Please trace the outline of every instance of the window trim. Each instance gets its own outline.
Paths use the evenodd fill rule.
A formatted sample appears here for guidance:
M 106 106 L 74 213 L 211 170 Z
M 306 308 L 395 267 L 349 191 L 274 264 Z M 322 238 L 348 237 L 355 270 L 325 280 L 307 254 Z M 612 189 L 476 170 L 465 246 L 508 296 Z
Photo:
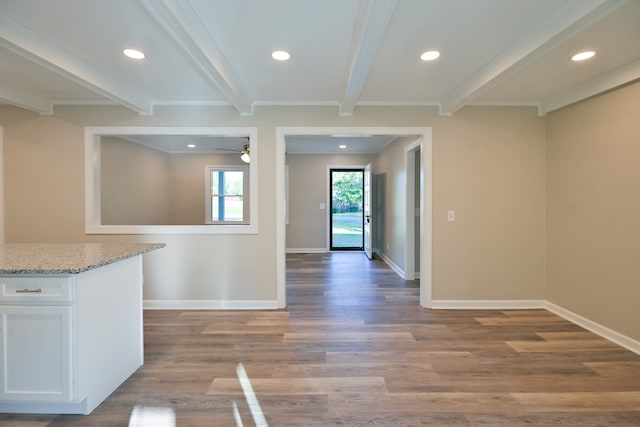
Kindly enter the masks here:
M 250 169 L 248 166 L 238 165 L 205 165 L 205 224 L 218 225 L 232 225 L 249 224 L 250 210 L 250 197 L 251 193 L 250 182 Z M 243 172 L 243 219 L 240 221 L 211 221 L 212 207 L 212 203 L 211 203 L 213 195 L 210 191 L 212 187 L 211 182 L 211 174 L 213 171 L 224 172 L 228 172 L 239 171 Z
M 258 173 L 259 153 L 257 141 L 257 127 L 169 127 L 147 126 L 92 126 L 84 128 L 85 144 L 85 234 L 137 234 L 141 235 L 190 234 L 258 234 Z M 102 225 L 101 220 L 100 173 L 100 140 L 102 136 L 115 136 L 117 135 L 193 135 L 216 136 L 240 136 L 249 137 L 251 155 L 250 172 L 250 185 L 251 191 L 249 224 L 231 224 L 227 225 L 215 224 L 189 225 Z

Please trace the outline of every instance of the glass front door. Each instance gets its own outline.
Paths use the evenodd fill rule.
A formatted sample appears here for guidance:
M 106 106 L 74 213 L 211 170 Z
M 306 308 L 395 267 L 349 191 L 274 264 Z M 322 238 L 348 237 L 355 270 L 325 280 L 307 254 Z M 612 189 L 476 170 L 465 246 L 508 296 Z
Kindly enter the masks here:
M 331 204 L 330 227 L 330 250 L 363 250 L 364 244 L 364 212 L 363 208 L 364 196 L 364 169 L 331 169 L 330 178 Z

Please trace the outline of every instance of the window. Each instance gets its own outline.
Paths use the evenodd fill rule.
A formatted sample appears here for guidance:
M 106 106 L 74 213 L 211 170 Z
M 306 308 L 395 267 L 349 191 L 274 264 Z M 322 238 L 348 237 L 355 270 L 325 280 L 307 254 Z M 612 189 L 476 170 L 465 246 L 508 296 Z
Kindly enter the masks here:
M 242 166 L 215 166 L 207 165 L 206 170 L 206 211 L 205 222 L 208 224 L 247 224 L 249 221 L 249 208 L 248 204 L 249 196 L 249 190 L 248 167 Z

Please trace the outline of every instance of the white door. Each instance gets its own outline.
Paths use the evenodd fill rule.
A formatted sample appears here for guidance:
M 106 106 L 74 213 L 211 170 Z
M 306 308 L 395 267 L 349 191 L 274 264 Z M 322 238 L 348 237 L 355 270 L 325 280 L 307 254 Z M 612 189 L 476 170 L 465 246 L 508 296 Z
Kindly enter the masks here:
M 369 259 L 372 259 L 372 233 L 371 233 L 373 221 L 371 213 L 371 164 L 367 164 L 364 170 L 364 198 L 363 203 L 364 225 L 363 229 L 364 247 L 364 252 Z

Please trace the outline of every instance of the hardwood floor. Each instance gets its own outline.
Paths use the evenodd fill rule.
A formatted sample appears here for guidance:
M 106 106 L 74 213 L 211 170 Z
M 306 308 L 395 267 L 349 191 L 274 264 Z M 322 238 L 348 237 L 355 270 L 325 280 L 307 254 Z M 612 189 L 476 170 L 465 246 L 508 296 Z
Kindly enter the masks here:
M 145 311 L 145 364 L 89 416 L 22 416 L 0 415 L 0 426 L 126 426 L 134 406 L 173 408 L 178 426 L 236 426 L 238 416 L 245 426 L 255 425 L 250 411 L 263 414 L 268 426 L 409 426 L 430 425 L 453 426 L 640 426 L 640 357 L 544 310 L 430 311 L 418 306 L 418 282 L 402 280 L 381 261 L 368 262 L 362 253 L 292 254 L 287 257 L 287 311 Z M 238 373 L 238 363 L 243 365 L 258 403 L 248 401 Z

